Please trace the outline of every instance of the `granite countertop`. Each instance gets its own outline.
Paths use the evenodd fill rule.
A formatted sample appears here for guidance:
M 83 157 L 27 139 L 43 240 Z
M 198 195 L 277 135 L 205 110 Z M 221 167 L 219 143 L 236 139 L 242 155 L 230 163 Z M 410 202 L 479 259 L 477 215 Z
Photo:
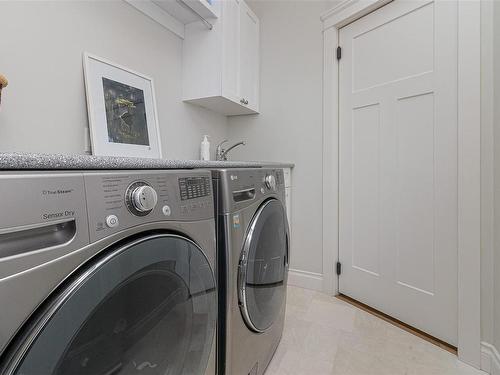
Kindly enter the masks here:
M 217 168 L 250 168 L 263 167 L 286 168 L 291 168 L 295 165 L 291 163 L 271 162 L 220 161 L 180 160 L 171 160 L 140 158 L 97 156 L 85 155 L 46 154 L 29 153 L 0 153 L 0 170 L 82 170 L 137 169 L 172 169 Z

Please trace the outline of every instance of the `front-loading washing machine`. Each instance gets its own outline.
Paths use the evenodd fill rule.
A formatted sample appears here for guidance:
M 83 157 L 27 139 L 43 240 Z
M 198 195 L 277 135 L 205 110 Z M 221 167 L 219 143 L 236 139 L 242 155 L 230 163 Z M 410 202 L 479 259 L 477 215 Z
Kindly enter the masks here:
M 219 346 L 218 350 L 219 374 L 236 375 L 260 375 L 264 373 L 280 341 L 283 331 L 289 257 L 289 232 L 285 207 L 285 194 L 283 169 L 246 168 L 244 169 L 222 169 L 212 171 L 216 201 L 217 223 L 219 294 Z
M 183 171 L 159 171 L 5 172 L 0 175 L 0 300 L 0 374 L 5 375 L 206 374 L 214 375 L 216 371 L 216 343 L 217 311 L 215 226 L 211 175 L 208 171 L 187 170 Z

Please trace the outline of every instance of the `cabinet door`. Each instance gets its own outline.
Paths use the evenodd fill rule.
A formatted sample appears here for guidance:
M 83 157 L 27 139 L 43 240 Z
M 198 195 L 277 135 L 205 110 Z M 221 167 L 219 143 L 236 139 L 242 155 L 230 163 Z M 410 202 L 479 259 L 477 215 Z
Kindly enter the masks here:
M 240 102 L 240 64 L 240 1 L 238 0 L 228 0 L 222 2 L 223 22 L 223 57 L 222 62 L 223 66 L 222 73 L 222 96 L 230 99 L 236 102 Z
M 258 95 L 259 87 L 259 21 L 255 14 L 252 12 L 244 1 L 240 1 L 240 97 L 241 102 L 248 107 L 258 111 L 259 99 Z

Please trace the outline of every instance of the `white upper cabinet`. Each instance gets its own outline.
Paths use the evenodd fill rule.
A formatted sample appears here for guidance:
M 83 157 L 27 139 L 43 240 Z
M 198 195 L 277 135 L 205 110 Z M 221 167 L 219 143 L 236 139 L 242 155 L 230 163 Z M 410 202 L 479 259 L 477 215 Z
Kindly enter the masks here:
M 186 25 L 183 49 L 183 101 L 194 103 L 226 115 L 254 114 L 259 112 L 259 20 L 243 0 L 225 0 L 216 3 L 219 7 L 219 18 L 214 22 L 212 30 L 208 30 L 202 23 L 196 22 Z

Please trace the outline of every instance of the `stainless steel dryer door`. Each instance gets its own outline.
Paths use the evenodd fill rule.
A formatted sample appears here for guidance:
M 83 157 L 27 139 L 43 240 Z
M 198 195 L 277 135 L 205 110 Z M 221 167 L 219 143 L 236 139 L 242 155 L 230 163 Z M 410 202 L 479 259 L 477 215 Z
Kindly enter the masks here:
M 261 205 L 254 216 L 249 226 L 240 259 L 238 273 L 238 285 L 239 303 L 242 315 L 247 326 L 255 332 L 265 332 L 279 316 L 286 299 L 286 287 L 289 249 L 288 228 L 285 210 L 282 203 L 276 199 L 270 199 Z
M 30 375 L 51 374 L 77 375 L 132 374 L 205 374 L 215 340 L 217 303 L 214 276 L 209 263 L 202 250 L 193 242 L 181 236 L 166 234 L 148 235 L 110 251 L 93 261 L 58 290 L 53 300 L 38 314 L 38 318 L 18 341 L 7 367 L 2 374 Z

